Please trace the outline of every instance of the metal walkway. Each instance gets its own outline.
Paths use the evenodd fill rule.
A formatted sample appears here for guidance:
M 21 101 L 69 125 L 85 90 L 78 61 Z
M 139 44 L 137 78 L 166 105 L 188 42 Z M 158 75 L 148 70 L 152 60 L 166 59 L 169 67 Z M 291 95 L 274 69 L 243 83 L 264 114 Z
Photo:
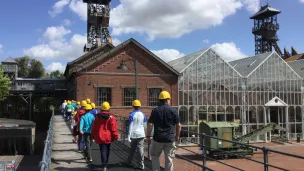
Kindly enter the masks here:
M 92 149 L 92 156 L 93 162 L 89 164 L 85 162 L 83 154 L 77 151 L 77 145 L 72 142 L 72 136 L 71 131 L 61 115 L 56 115 L 54 119 L 54 138 L 53 142 L 52 163 L 52 170 L 73 171 L 82 171 L 89 170 L 96 171 L 102 170 L 101 165 L 101 160 L 99 146 L 93 142 Z M 137 154 L 132 162 L 134 167 L 128 167 L 125 163 L 126 159 L 127 159 L 130 148 L 118 141 L 113 143 L 112 142 L 109 161 L 108 171 L 127 171 L 140 170 L 136 161 L 139 157 Z M 146 159 L 145 162 L 145 170 L 148 171 L 152 170 L 152 164 L 150 160 Z
M 112 171 L 128 171 L 139 170 L 139 164 L 135 161 L 139 161 L 139 156 L 135 154 L 135 157 L 132 163 L 134 167 L 128 167 L 125 163 L 129 153 L 130 148 L 125 145 L 124 144 L 117 141 L 113 143 L 112 142 L 111 147 L 109 162 L 109 165 L 107 170 Z M 89 166 L 90 170 L 101 170 L 101 161 L 99 147 L 97 144 L 93 144 L 92 149 L 92 155 L 93 161 Z M 146 159 L 145 160 L 145 170 L 148 171 L 152 170 L 152 164 L 150 160 Z
M 52 155 L 52 159 L 51 170 L 69 171 L 82 171 L 89 170 L 85 161 L 82 154 L 77 152 L 78 148 L 77 149 L 77 144 L 73 143 L 72 140 L 73 137 L 69 128 L 61 115 L 55 115 L 54 118 L 54 131 L 53 140 Z

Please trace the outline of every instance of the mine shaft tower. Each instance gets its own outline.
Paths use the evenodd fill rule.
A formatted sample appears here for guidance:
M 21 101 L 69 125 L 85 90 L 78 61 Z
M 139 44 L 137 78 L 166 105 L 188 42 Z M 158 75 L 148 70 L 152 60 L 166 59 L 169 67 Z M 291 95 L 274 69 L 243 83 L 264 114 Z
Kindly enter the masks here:
M 252 32 L 255 36 L 255 54 L 257 55 L 262 53 L 271 52 L 273 47 L 278 54 L 283 57 L 282 51 L 280 49 L 277 43 L 279 40 L 277 34 L 278 29 L 279 31 L 279 25 L 277 21 L 277 15 L 281 13 L 282 12 L 278 10 L 273 8 L 267 2 L 267 5 L 261 7 L 261 9 L 255 14 L 251 17 L 249 18 L 254 20 L 254 26 L 252 30 Z
M 108 43 L 112 44 L 112 40 L 108 29 L 109 25 L 110 15 L 110 4 L 111 0 L 83 0 L 84 3 L 87 3 L 87 43 L 84 47 L 84 52 L 88 52 L 93 50 Z

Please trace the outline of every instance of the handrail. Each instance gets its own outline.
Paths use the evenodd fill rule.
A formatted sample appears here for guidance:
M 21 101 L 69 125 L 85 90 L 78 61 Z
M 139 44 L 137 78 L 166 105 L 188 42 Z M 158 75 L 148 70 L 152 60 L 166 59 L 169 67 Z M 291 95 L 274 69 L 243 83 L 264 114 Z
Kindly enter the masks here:
M 52 115 L 49 123 L 49 127 L 47 135 L 47 137 L 44 143 L 45 143 L 43 155 L 42 160 L 39 164 L 40 170 L 41 171 L 50 171 L 51 169 L 51 161 L 52 149 L 53 135 L 53 131 L 54 115 L 54 111 L 52 111 Z
M 207 159 L 224 165 L 230 168 L 243 171 L 245 169 L 242 169 L 237 166 L 228 164 L 217 159 L 207 155 L 207 149 L 210 150 L 216 150 L 222 153 L 244 159 L 264 166 L 264 171 L 268 171 L 270 167 L 271 168 L 274 168 L 280 170 L 287 171 L 288 169 L 273 165 L 268 162 L 268 156 L 269 152 L 278 154 L 294 158 L 300 159 L 304 159 L 304 156 L 301 156 L 287 153 L 271 149 L 267 147 L 260 147 L 252 145 L 247 144 L 242 142 L 234 141 L 211 136 L 204 133 L 199 133 L 191 131 L 181 130 L 182 132 L 187 133 L 196 134 L 199 138 L 201 141 L 201 143 L 193 143 L 201 147 L 201 150 L 202 154 L 192 151 L 182 146 L 178 146 L 178 147 L 194 154 L 201 157 L 203 162 L 203 164 L 201 164 L 194 162 L 190 159 L 186 157 L 179 154 L 175 155 L 180 159 L 192 164 L 200 167 L 203 171 L 207 171 L 214 170 L 207 166 Z M 210 139 L 217 140 L 224 142 L 228 142 L 239 147 L 255 150 L 261 150 L 263 153 L 263 161 L 259 161 L 245 156 L 246 155 L 242 155 L 231 152 L 216 148 L 209 147 L 206 143 L 206 138 Z M 128 121 L 128 118 L 123 116 L 114 116 L 118 118 L 117 119 L 118 124 L 118 128 L 121 133 L 120 141 L 122 139 L 125 144 L 127 135 L 128 125 L 126 121 Z M 150 159 L 150 155 L 149 151 L 150 145 L 148 144 L 147 154 L 149 155 L 145 156 Z

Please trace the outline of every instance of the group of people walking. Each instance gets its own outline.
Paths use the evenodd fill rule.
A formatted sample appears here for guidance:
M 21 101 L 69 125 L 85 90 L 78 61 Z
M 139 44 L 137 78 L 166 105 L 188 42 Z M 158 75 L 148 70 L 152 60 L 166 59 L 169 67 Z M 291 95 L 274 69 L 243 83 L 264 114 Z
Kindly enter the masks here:
M 144 144 L 145 140 L 151 145 L 152 169 L 154 171 L 160 171 L 160 165 L 159 158 L 163 150 L 164 151 L 165 161 L 165 171 L 173 171 L 173 160 L 175 156 L 176 147 L 176 143 L 179 139 L 181 127 L 177 111 L 170 107 L 170 103 L 171 95 L 166 91 L 162 91 L 159 95 L 159 106 L 153 109 L 148 120 L 146 116 L 140 109 L 142 103 L 138 100 L 134 100 L 132 104 L 134 109 L 129 116 L 129 126 L 128 139 L 130 143 L 131 150 L 126 162 L 128 165 L 132 165 L 132 161 L 136 151 L 140 152 L 140 169 L 145 170 L 144 159 Z M 69 107 L 67 106 L 72 104 L 72 101 L 65 101 L 62 105 L 62 110 L 65 117 L 69 117 L 69 111 L 74 114 L 72 119 L 74 120 L 73 129 L 74 141 L 77 142 L 79 151 L 83 150 L 87 161 L 92 163 L 91 146 L 93 142 L 99 145 L 103 170 L 103 171 L 107 170 L 111 144 L 114 141 L 118 140 L 119 136 L 116 119 L 110 111 L 110 105 L 107 101 L 102 103 L 100 109 L 95 109 L 95 104 L 91 102 L 89 98 L 80 102 L 75 102 L 76 107 L 68 111 Z M 153 130 L 153 141 L 151 138 L 152 128 Z M 64 103 L 68 103 L 65 106 Z

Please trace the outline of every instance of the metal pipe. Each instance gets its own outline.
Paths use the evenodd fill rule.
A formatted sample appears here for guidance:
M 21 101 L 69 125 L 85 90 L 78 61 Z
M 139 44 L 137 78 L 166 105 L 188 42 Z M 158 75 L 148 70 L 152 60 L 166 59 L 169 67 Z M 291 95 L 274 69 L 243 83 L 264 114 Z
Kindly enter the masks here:
M 264 171 L 268 171 L 268 148 L 267 147 L 263 147 L 262 149 L 264 156 Z
M 203 133 L 202 138 L 202 144 L 203 150 L 202 148 L 203 152 L 202 150 L 203 154 L 203 171 L 206 171 L 206 146 L 205 141 L 206 137 L 205 139 L 205 133 Z
M 32 118 L 32 94 L 29 94 L 29 119 L 31 122 Z
M 138 60 L 135 60 L 135 81 L 136 95 L 136 99 L 139 99 L 138 88 Z

